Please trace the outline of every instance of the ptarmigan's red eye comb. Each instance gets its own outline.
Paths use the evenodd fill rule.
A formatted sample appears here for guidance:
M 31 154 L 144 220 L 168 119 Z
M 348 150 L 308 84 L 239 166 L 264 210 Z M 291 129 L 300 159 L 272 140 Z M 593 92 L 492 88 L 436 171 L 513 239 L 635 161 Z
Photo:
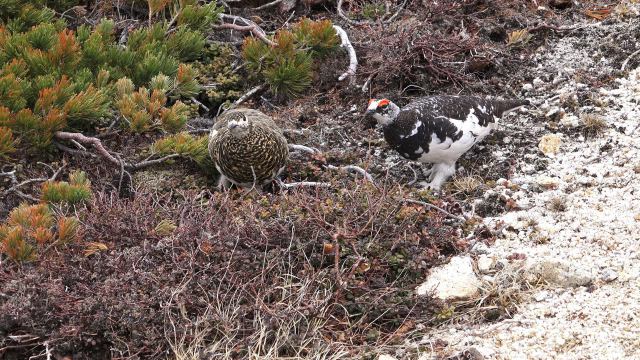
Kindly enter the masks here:
M 378 102 L 378 107 L 389 105 L 390 101 L 386 99 L 382 99 L 384 100 L 380 100 L 379 104 Z

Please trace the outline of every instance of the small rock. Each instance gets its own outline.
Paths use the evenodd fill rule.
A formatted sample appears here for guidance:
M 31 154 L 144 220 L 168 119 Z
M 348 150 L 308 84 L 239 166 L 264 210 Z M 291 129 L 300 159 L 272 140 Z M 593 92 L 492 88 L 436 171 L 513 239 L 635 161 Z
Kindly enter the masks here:
M 593 281 L 593 278 L 582 269 L 574 268 L 567 263 L 554 260 L 542 260 L 532 264 L 529 268 L 529 271 L 538 276 L 544 281 L 551 285 L 566 288 L 585 286 L 589 284 Z
M 535 78 L 533 81 L 533 86 L 537 88 L 543 85 L 544 83 L 544 81 L 539 78 Z
M 390 355 L 385 354 L 378 356 L 378 360 L 396 360 L 396 358 Z
M 552 157 L 559 152 L 560 147 L 561 143 L 561 136 L 557 134 L 547 134 L 542 137 L 539 143 L 538 147 L 541 152 L 547 156 Z
M 488 246 L 484 243 L 479 241 L 475 243 L 471 249 L 471 252 L 477 254 L 487 254 L 489 250 Z
M 478 271 L 481 273 L 488 273 L 494 266 L 496 262 L 495 258 L 491 256 L 484 254 L 478 257 L 477 263 Z
M 431 293 L 437 298 L 442 300 L 457 299 L 467 299 L 472 298 L 478 295 L 481 283 L 473 270 L 472 261 L 469 256 L 460 256 L 452 258 L 448 264 L 439 267 L 432 270 L 424 283 L 419 286 L 416 291 L 418 295 L 425 295 Z
M 611 282 L 617 279 L 619 275 L 618 274 L 616 271 L 610 268 L 608 268 L 604 270 L 602 274 L 601 279 L 606 282 Z
M 557 187 L 558 185 L 558 179 L 544 175 L 543 175 L 536 177 L 536 184 L 546 189 L 552 189 Z
M 448 358 L 449 359 L 454 360 L 452 359 L 479 360 L 483 360 L 488 358 L 483 354 L 477 349 L 478 348 L 472 347 L 460 352 L 460 353 Z
M 529 83 L 525 83 L 522 87 L 523 92 L 525 92 L 525 93 L 529 92 L 533 90 L 533 85 Z
M 534 296 L 534 300 L 538 302 L 540 302 L 544 301 L 549 298 L 549 292 L 545 290 L 539 292 Z
M 569 128 L 573 128 L 577 127 L 581 125 L 580 119 L 577 116 L 573 115 L 568 115 L 563 117 L 560 121 L 560 124 L 565 127 Z

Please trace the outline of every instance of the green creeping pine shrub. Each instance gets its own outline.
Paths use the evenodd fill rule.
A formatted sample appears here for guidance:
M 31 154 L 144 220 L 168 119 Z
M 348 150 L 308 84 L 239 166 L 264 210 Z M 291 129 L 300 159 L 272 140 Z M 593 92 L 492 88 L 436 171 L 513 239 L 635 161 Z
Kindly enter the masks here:
M 74 217 L 67 217 L 55 215 L 45 203 L 33 205 L 22 204 L 11 211 L 6 223 L 0 225 L 0 251 L 16 262 L 37 260 L 37 250 L 55 242 L 60 245 L 78 240 L 80 235 L 80 228 L 78 219 Z
M 207 175 L 215 175 L 216 173 L 215 167 L 209 156 L 208 149 L 208 135 L 198 137 L 194 137 L 185 132 L 182 132 L 156 141 L 151 147 L 151 152 L 160 155 L 178 154 L 190 159 L 200 166 L 200 167 Z
M 7 160 L 12 153 L 15 152 L 14 142 L 12 131 L 7 127 L 0 127 L 0 160 Z
M 332 24 L 329 20 L 319 21 L 314 21 L 307 19 L 303 19 L 292 27 L 291 31 L 287 30 L 279 30 L 274 37 L 275 46 L 270 46 L 255 38 L 246 38 L 243 47 L 243 56 L 248 68 L 252 73 L 257 74 L 267 83 L 274 94 L 284 97 L 292 97 L 300 94 L 310 86 L 312 80 L 314 59 L 319 59 L 329 54 L 339 46 L 340 42 Z
M 218 17 L 220 10 L 213 2 L 202 6 L 194 0 L 168 1 L 156 2 L 159 7 L 153 16 L 161 20 L 147 27 L 138 28 L 130 33 L 126 46 L 119 45 L 116 38 L 115 23 L 109 20 L 103 20 L 93 28 L 83 25 L 74 31 L 67 29 L 64 20 L 55 20 L 53 11 L 46 8 L 39 8 L 21 0 L 0 0 L 0 127 L 9 129 L 20 145 L 36 153 L 50 148 L 55 131 L 92 131 L 121 107 L 116 105 L 122 98 L 116 96 L 116 82 L 125 76 L 133 82 L 133 88 L 145 93 L 145 89 L 164 91 L 158 98 L 166 97 L 165 103 L 170 101 L 179 105 L 154 108 L 152 113 L 136 110 L 132 113 L 123 114 L 129 121 L 134 131 L 143 131 L 157 124 L 168 131 L 178 131 L 186 122 L 184 106 L 177 103 L 177 99 L 195 96 L 200 91 L 195 68 L 182 62 L 202 58 L 206 39 L 203 33 Z M 152 81 L 159 75 L 165 76 L 165 82 L 160 88 Z M 69 5 L 71 1 L 59 0 L 54 4 Z M 55 3 L 52 1 L 35 1 L 38 5 Z M 176 28 L 169 29 L 169 23 Z
M 153 78 L 150 84 L 151 90 L 141 87 L 137 91 L 133 91 L 133 83 L 127 78 L 121 78 L 116 82 L 117 98 L 116 106 L 120 113 L 127 122 L 131 131 L 139 133 L 149 130 L 153 126 L 159 126 L 166 131 L 173 132 L 179 131 L 186 123 L 189 112 L 188 106 L 177 100 L 170 108 L 165 107 L 167 100 L 165 95 L 176 81 L 172 80 L 167 76 L 160 74 Z
M 72 205 L 88 201 L 92 197 L 91 184 L 84 172 L 80 171 L 75 171 L 70 174 L 69 178 L 69 182 L 61 181 L 50 181 L 43 183 L 41 199 L 48 203 L 61 203 L 65 202 Z

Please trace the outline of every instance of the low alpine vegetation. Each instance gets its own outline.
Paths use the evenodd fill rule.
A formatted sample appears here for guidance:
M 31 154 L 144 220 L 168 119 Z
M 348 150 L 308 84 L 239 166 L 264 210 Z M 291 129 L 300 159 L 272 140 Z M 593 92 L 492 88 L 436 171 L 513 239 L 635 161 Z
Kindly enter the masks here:
M 185 63 L 203 57 L 205 46 L 204 30 L 217 19 L 219 11 L 214 2 L 202 6 L 194 0 L 184 0 L 169 6 L 170 2 L 149 2 L 149 17 L 159 21 L 131 31 L 125 46 L 116 37 L 116 26 L 114 21 L 104 19 L 93 28 L 83 24 L 75 30 L 70 30 L 64 20 L 54 18 L 54 12 L 48 9 L 36 10 L 23 1 L 15 3 L 28 10 L 5 11 L 2 15 L 20 15 L 14 21 L 0 22 L 0 75 L 0 157 L 6 157 L 10 153 L 15 139 L 19 140 L 19 146 L 36 154 L 50 149 L 57 131 L 94 131 L 97 126 L 105 124 L 114 115 L 119 115 L 133 132 L 148 131 L 158 125 L 167 131 L 177 131 L 186 123 L 185 108 L 177 99 L 195 96 L 200 90 L 196 80 L 197 74 L 193 67 Z M 171 20 L 160 20 L 171 16 Z
M 75 241 L 79 238 L 79 222 L 77 218 L 54 214 L 46 203 L 32 205 L 23 204 L 11 211 L 5 224 L 0 225 L 0 251 L 13 260 L 19 262 L 37 260 L 38 250 L 43 250 L 52 244 L 63 245 Z
M 291 30 L 281 30 L 276 33 L 273 39 L 275 46 L 270 46 L 255 38 L 247 38 L 243 45 L 243 55 L 249 71 L 254 74 L 258 74 L 258 80 L 262 80 L 268 84 L 271 91 L 277 96 L 284 98 L 293 97 L 299 95 L 311 85 L 315 60 L 321 59 L 329 54 L 337 48 L 340 42 L 330 20 L 314 21 L 305 18 L 293 26 Z

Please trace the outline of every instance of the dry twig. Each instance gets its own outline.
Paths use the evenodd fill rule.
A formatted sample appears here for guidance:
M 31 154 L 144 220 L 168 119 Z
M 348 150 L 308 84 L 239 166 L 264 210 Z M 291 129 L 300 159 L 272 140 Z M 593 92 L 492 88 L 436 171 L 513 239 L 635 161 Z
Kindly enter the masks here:
M 368 181 L 373 183 L 374 181 L 372 176 L 362 168 L 354 165 L 348 165 L 339 167 L 332 165 L 325 166 L 329 169 L 340 170 L 342 170 L 350 172 L 356 172 L 362 175 Z
M 422 201 L 415 200 L 411 199 L 402 199 L 401 201 L 403 202 L 415 204 L 427 207 L 438 211 L 446 215 L 451 218 L 461 221 L 465 221 L 467 220 L 463 217 L 452 214 L 449 212 L 435 205 Z
M 287 190 L 292 188 L 301 187 L 331 187 L 331 184 L 322 182 L 311 182 L 305 181 L 301 182 L 287 183 L 280 181 L 279 186 Z
M 629 61 L 635 56 L 639 54 L 640 54 L 640 49 L 638 49 L 638 50 L 634 52 L 626 58 L 622 64 L 621 69 L 621 71 L 624 71 Z
M 309 147 L 303 145 L 293 144 L 289 144 L 288 147 L 290 152 L 293 151 L 301 151 L 312 154 L 316 154 L 321 153 L 317 148 Z
M 275 0 L 273 1 L 260 6 L 253 8 L 253 10 L 261 10 L 277 5 L 283 1 L 281 0 Z
M 342 8 L 343 4 L 343 0 L 338 0 L 337 3 L 337 12 L 340 17 L 349 23 L 353 25 L 362 25 L 368 23 L 365 21 L 359 21 L 353 20 L 346 16 L 344 13 Z
M 220 19 L 228 19 L 233 21 L 233 23 L 226 23 L 219 25 L 215 26 L 215 28 L 220 29 L 230 29 L 242 31 L 248 31 L 260 39 L 264 42 L 271 46 L 275 46 L 277 44 L 269 39 L 263 29 L 262 29 L 254 22 L 248 19 L 244 18 L 234 15 L 224 14 L 220 14 Z M 241 21 L 245 23 L 245 26 L 235 24 L 236 21 Z
M 392 16 L 385 20 L 382 21 L 386 24 L 387 24 L 391 23 L 399 14 L 404 8 L 406 5 L 408 1 L 409 0 L 405 0 L 398 8 L 396 11 Z
M 111 162 L 118 165 L 121 163 L 117 159 L 106 150 L 99 139 L 94 137 L 88 137 L 80 133 L 73 133 L 58 131 L 53 134 L 57 139 L 75 141 L 86 144 L 91 144 L 96 150 L 99 154 Z
M 61 172 L 66 166 L 65 162 L 61 167 L 54 171 L 53 175 L 48 178 L 38 178 L 30 179 L 20 182 L 18 182 L 16 175 L 16 170 L 5 172 L 0 172 L 0 176 L 9 178 L 11 185 L 9 188 L 2 193 L 2 198 L 5 198 L 8 194 L 13 193 L 22 199 L 37 202 L 40 200 L 30 195 L 26 194 L 19 190 L 19 188 L 30 184 L 35 182 L 39 182 L 52 181 L 56 179 Z
M 104 147 L 99 139 L 94 137 L 88 137 L 80 133 L 71 133 L 59 131 L 54 134 L 56 138 L 63 140 L 76 141 L 81 143 L 90 144 L 97 150 L 98 154 L 118 166 L 129 171 L 136 171 L 144 168 L 162 163 L 166 161 L 181 156 L 178 154 L 170 154 L 158 159 L 150 160 L 147 159 L 141 162 L 132 164 L 123 161 L 115 157 L 108 151 Z M 94 157 L 95 155 L 85 150 L 77 150 L 69 148 L 56 142 L 56 146 L 61 150 L 69 153 L 89 156 Z

